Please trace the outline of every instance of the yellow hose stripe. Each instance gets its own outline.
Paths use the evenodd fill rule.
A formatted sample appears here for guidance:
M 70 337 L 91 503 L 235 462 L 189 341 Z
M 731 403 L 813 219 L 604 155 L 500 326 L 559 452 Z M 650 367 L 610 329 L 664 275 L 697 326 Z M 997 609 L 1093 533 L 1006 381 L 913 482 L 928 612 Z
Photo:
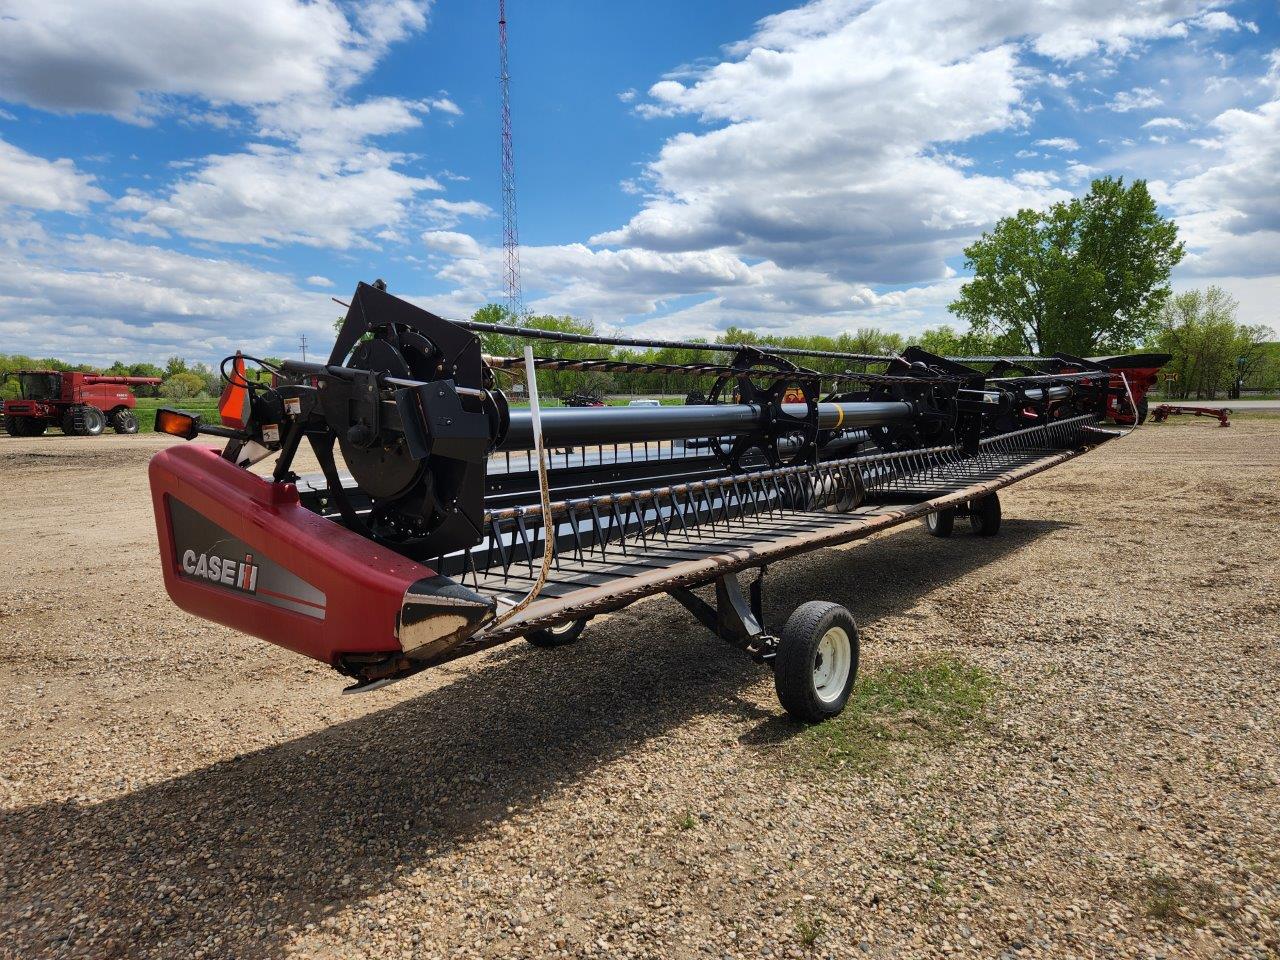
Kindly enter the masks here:
M 843 422 L 844 417 L 843 408 L 837 404 L 837 409 L 838 419 L 834 429 L 839 430 Z

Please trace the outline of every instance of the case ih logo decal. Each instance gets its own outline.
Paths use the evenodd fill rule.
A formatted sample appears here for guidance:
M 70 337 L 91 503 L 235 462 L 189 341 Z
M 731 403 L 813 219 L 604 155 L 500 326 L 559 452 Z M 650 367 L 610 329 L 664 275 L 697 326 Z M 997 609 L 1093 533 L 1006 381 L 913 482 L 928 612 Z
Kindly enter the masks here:
M 250 593 L 256 592 L 259 567 L 254 563 L 252 554 L 245 554 L 243 562 L 204 553 L 198 554 L 193 550 L 189 549 L 182 554 L 182 569 L 190 576 L 201 577 L 217 583 Z
M 255 549 L 185 503 L 171 496 L 166 498 L 173 534 L 173 560 L 179 579 L 229 592 L 228 602 L 263 603 L 319 620 L 326 618 L 326 595 L 301 576 L 261 551 Z

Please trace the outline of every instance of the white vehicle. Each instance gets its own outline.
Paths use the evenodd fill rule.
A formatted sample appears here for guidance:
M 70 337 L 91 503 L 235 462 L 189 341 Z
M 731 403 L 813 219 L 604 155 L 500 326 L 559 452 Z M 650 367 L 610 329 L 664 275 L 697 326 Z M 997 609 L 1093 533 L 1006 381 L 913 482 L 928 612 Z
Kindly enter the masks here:
M 637 399 L 632 399 L 628 404 L 629 407 L 657 407 L 661 406 L 660 401 L 656 399 L 642 398 Z

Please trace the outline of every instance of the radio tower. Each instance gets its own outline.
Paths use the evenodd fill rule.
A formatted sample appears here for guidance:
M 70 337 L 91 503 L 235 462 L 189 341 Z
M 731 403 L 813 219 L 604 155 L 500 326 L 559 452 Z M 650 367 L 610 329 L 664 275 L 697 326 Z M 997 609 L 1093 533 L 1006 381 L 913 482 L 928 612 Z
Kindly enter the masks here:
M 521 289 L 515 179 L 509 89 L 507 24 L 505 14 L 505 0 L 499 0 L 500 89 L 501 93 L 501 141 L 504 271 L 506 306 L 514 318 L 521 318 L 524 314 Z

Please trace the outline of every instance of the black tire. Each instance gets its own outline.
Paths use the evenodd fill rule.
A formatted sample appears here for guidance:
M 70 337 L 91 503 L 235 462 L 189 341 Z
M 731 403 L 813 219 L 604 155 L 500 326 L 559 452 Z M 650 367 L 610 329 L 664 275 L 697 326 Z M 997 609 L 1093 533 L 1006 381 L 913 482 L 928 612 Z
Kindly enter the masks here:
M 774 662 L 776 691 L 781 705 L 794 718 L 805 723 L 817 723 L 839 715 L 844 709 L 856 679 L 859 659 L 859 641 L 856 625 L 848 610 L 838 604 L 825 601 L 810 601 L 797 608 L 789 618 L 782 632 Z M 843 637 L 832 637 L 836 658 L 828 661 L 835 672 L 822 681 L 821 672 L 831 649 L 822 643 L 833 631 L 842 631 Z M 820 659 L 824 649 L 829 651 Z M 845 662 L 841 670 L 841 656 Z
M 86 435 L 93 436 L 97 436 L 102 434 L 106 427 L 106 418 L 102 411 L 94 407 L 84 407 L 84 419 Z
M 524 636 L 529 643 L 542 648 L 554 648 L 568 645 L 576 641 L 586 628 L 589 618 L 579 618 L 553 627 L 531 630 Z
M 1145 423 L 1148 417 L 1149 407 L 1148 400 L 1145 396 L 1137 402 L 1137 424 L 1141 425 Z
M 970 509 L 969 518 L 971 527 L 977 535 L 986 537 L 995 536 L 999 531 L 1001 523 L 1002 513 L 998 494 L 993 493 L 970 503 Z
M 121 407 L 114 412 L 110 420 L 116 434 L 134 434 L 138 432 L 139 426 L 135 415 L 130 409 Z
M 39 436 L 45 432 L 46 424 L 43 419 L 33 417 L 7 416 L 4 419 L 4 427 L 9 436 L 17 438 Z
M 927 515 L 924 520 L 927 531 L 933 536 L 940 538 L 946 538 L 951 536 L 953 532 L 955 519 L 955 512 L 953 508 L 936 511 Z
M 63 416 L 62 426 L 64 434 L 79 436 L 97 436 L 103 433 L 106 426 L 106 417 L 99 409 L 89 406 L 77 406 Z

